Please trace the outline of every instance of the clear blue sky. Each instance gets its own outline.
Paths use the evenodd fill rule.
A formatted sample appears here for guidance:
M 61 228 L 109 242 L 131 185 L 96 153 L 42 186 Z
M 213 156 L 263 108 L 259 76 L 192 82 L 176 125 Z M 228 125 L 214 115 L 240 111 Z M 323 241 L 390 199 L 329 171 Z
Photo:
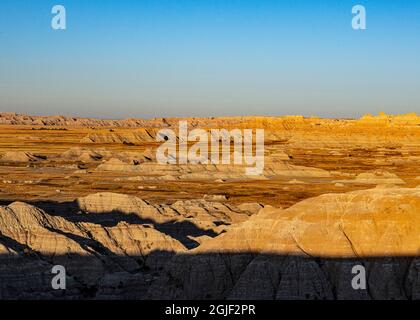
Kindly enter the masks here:
M 178 116 L 269 115 L 297 114 L 336 117 L 356 117 L 365 113 L 384 111 L 390 113 L 420 112 L 420 0 L 367 0 L 363 1 L 301 0 L 119 0 L 0 0 L 0 111 L 11 111 L 33 114 L 60 114 L 109 118 Z M 67 31 L 55 31 L 51 29 L 51 7 L 56 4 L 63 4 L 67 10 Z M 367 31 L 354 31 L 351 27 L 351 7 L 356 4 L 363 4 L 367 10 Z

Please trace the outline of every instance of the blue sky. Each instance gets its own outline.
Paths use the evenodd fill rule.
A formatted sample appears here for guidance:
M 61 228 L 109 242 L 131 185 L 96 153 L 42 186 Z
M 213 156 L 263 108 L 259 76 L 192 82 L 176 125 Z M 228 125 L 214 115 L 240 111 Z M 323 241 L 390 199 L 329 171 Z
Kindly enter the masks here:
M 141 0 L 134 1 L 85 0 L 0 0 L 0 111 L 11 111 L 33 114 L 59 114 L 108 118 L 145 117 L 303 114 L 331 117 L 357 117 L 365 113 L 376 113 L 383 111 L 390 113 L 420 112 L 420 1 L 402 0 L 333 1 L 329 0 Z M 55 31 L 50 27 L 52 16 L 51 9 L 54 4 L 64 5 L 67 11 L 67 31 Z M 352 5 L 363 4 L 367 11 L 367 31 L 356 31 L 351 28 Z

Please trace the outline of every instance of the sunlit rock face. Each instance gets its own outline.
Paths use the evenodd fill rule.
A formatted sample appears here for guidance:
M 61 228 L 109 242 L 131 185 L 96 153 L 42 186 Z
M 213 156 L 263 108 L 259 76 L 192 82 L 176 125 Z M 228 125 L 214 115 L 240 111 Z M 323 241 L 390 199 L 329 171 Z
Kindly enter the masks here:
M 266 208 L 246 221 L 233 227 L 226 233 L 206 242 L 196 249 L 174 257 L 167 268 L 167 273 L 156 282 L 149 292 L 151 298 L 201 299 L 205 298 L 260 299 L 308 299 L 330 299 L 375 298 L 386 299 L 419 297 L 418 260 L 417 256 L 420 248 L 419 226 L 420 198 L 420 188 L 406 189 L 394 187 L 352 192 L 344 194 L 328 194 L 303 201 L 285 210 Z M 363 265 L 369 274 L 368 281 L 369 291 L 357 291 L 352 288 L 352 268 L 359 264 Z M 186 275 L 181 271 L 185 268 L 191 271 Z

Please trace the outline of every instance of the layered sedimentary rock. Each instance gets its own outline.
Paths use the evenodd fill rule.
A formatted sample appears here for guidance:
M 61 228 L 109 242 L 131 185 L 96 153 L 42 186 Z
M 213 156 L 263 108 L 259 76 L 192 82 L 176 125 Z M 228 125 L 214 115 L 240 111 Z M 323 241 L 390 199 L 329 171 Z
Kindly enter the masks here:
M 187 251 L 189 247 L 199 245 L 200 238 L 209 239 L 215 236 L 219 224 L 230 224 L 237 220 L 243 220 L 262 208 L 254 204 L 248 204 L 241 209 L 201 200 L 184 202 L 180 201 L 171 205 L 150 205 L 139 198 L 109 193 L 101 193 L 78 199 L 74 208 L 69 204 L 52 215 L 29 204 L 18 202 L 0 208 L 0 297 L 5 299 L 14 298 L 54 298 L 58 297 L 71 298 L 142 298 L 149 286 L 158 276 L 171 257 L 176 253 Z M 65 266 L 68 278 L 68 289 L 65 293 L 52 290 L 51 281 L 54 275 L 50 272 L 55 264 Z
M 9 299 L 24 298 L 135 298 L 191 298 L 338 299 L 419 298 L 418 261 L 418 230 L 420 158 L 420 118 L 415 115 L 392 116 L 386 115 L 366 116 L 359 120 L 307 118 L 302 116 L 103 120 L 66 117 L 36 117 L 0 112 L 0 297 Z M 237 155 L 233 142 L 241 129 L 264 129 L 264 169 L 259 176 L 247 176 L 244 164 L 178 164 L 159 164 L 156 158 L 160 128 L 172 129 L 178 137 L 179 120 L 187 121 L 189 129 L 225 129 L 229 131 L 220 141 L 231 143 L 231 157 Z M 51 290 L 52 267 L 59 263 L 67 269 L 67 291 Z M 360 264 L 366 268 L 368 290 L 354 290 L 351 285 L 353 267 Z
M 102 213 L 119 213 L 123 215 L 133 216 L 137 217 L 146 223 L 150 221 L 157 224 L 165 224 L 176 233 L 177 223 L 188 221 L 189 222 L 202 230 L 215 231 L 220 224 L 226 226 L 247 220 L 250 215 L 255 214 L 263 207 L 255 203 L 250 203 L 239 206 L 206 200 L 202 199 L 178 201 L 172 204 L 152 204 L 136 197 L 112 193 L 97 193 L 77 200 L 78 206 L 84 213 L 100 215 Z
M 14 203 L 5 207 L 0 207 L 0 242 L 3 246 L 3 251 L 0 257 L 2 264 L 0 275 L 0 297 L 5 298 L 31 298 L 54 297 L 60 294 L 52 289 L 51 282 L 53 277 L 51 270 L 54 265 L 65 265 L 70 289 L 66 293 L 65 298 L 90 296 L 117 298 L 119 293 L 123 297 L 140 298 L 153 278 L 153 273 L 160 269 L 175 252 L 181 252 L 187 250 L 179 241 L 155 229 L 151 225 L 131 224 L 122 221 L 111 227 L 86 222 L 74 223 L 58 216 L 52 216 L 37 208 L 23 203 Z M 124 287 L 134 281 L 138 288 L 132 292 L 126 289 L 118 293 L 117 287 Z M 34 268 L 28 273 L 28 268 Z
M 348 183 L 369 184 L 393 184 L 397 185 L 404 184 L 406 183 L 395 174 L 384 171 L 376 170 L 372 172 L 367 172 L 361 173 L 356 176 L 354 180 L 341 180 L 336 182 L 341 183 Z
M 78 199 L 79 214 L 51 215 L 31 205 L 16 203 L 0 208 L 1 298 L 135 298 L 198 299 L 226 298 L 239 299 L 334 299 L 367 299 L 420 298 L 417 254 L 420 247 L 419 228 L 420 188 L 379 187 L 374 189 L 338 194 L 328 194 L 305 200 L 287 209 L 263 208 L 251 203 L 240 207 L 251 215 L 245 222 L 233 224 L 220 235 L 201 236 L 199 247 L 188 250 L 175 234 L 169 235 L 162 226 L 167 221 L 178 223 L 190 218 L 194 210 L 205 210 L 201 214 L 218 216 L 203 208 L 205 201 L 175 203 L 171 205 L 153 206 L 138 198 L 115 194 L 98 194 Z M 51 289 L 52 265 L 66 266 L 69 287 L 65 294 Z M 367 271 L 368 290 L 354 290 L 351 285 L 354 265 L 363 265 Z M 134 215 L 142 220 L 126 220 L 114 215 L 110 222 L 106 215 L 111 214 Z M 175 222 L 172 217 L 184 217 Z
M 127 172 L 131 172 L 145 177 L 150 176 L 156 179 L 163 176 L 170 176 L 174 179 L 187 180 L 206 180 L 210 179 L 235 180 L 261 180 L 276 177 L 322 177 L 320 178 L 330 177 L 330 173 L 325 170 L 309 167 L 292 165 L 283 160 L 272 160 L 267 161 L 261 174 L 259 175 L 250 175 L 246 174 L 246 165 L 218 165 L 210 164 L 178 165 L 176 164 L 170 165 L 153 162 L 143 162 L 138 165 L 134 165 L 115 158 L 113 158 L 95 168 L 99 172 L 104 171 Z
M 0 162 L 20 162 L 25 163 L 39 161 L 46 160 L 46 157 L 42 155 L 34 154 L 29 152 L 15 151 L 9 151 L 0 156 Z
M 182 299 L 226 298 L 239 299 L 283 299 L 287 298 L 308 299 L 371 299 L 420 298 L 418 270 L 419 261 L 417 257 L 420 247 L 420 223 L 419 219 L 420 205 L 420 188 L 407 189 L 395 188 L 380 188 L 343 194 L 328 194 L 303 201 L 285 210 L 266 208 L 246 221 L 231 228 L 224 234 L 205 242 L 199 247 L 184 254 L 180 254 L 173 258 L 162 277 L 149 290 L 149 298 Z M 352 286 L 352 270 L 355 265 L 363 265 L 367 271 L 367 290 L 354 290 Z M 189 270 L 188 274 L 184 273 L 185 268 Z

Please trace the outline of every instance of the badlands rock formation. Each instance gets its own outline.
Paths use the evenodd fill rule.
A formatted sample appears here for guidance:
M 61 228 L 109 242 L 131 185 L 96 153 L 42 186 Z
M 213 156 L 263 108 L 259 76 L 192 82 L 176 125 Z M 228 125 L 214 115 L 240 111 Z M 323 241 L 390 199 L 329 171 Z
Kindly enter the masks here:
M 37 155 L 29 152 L 16 151 L 11 151 L 4 153 L 0 158 L 1 163 L 2 162 L 22 162 L 22 163 L 39 161 L 44 160 L 46 160 L 46 157 L 41 155 Z
M 419 266 L 420 235 L 418 216 L 420 209 L 420 118 L 414 114 L 395 116 L 382 114 L 375 116 L 367 115 L 358 120 L 307 118 L 301 116 L 212 118 L 103 120 L 56 116 L 48 117 L 0 113 L 0 299 L 44 299 L 51 298 L 74 299 L 250 299 L 420 299 Z M 211 133 L 211 129 L 264 129 L 264 169 L 259 176 L 246 176 L 244 165 L 222 164 L 159 164 L 155 158 L 161 129 L 178 130 L 180 120 L 187 121 L 189 129 L 203 129 Z M 67 272 L 67 290 L 53 290 L 51 285 L 53 265 L 63 265 Z M 351 285 L 355 265 L 366 267 L 367 290 L 354 290 Z M 221 140 L 231 142 L 236 137 L 224 136 Z
M 354 180 L 346 180 L 336 181 L 339 183 L 348 183 L 371 184 L 404 184 L 406 183 L 395 174 L 384 171 L 376 170 L 372 172 L 367 172 L 361 173 L 356 176 Z
M 210 238 L 227 229 L 229 225 L 237 221 L 243 221 L 251 215 L 257 212 L 258 204 L 248 204 L 239 208 L 201 200 L 193 201 L 179 201 L 171 205 L 151 205 L 138 198 L 110 193 L 100 193 L 77 199 L 74 204 L 68 204 L 56 210 L 52 207 L 46 207 L 56 215 L 50 214 L 33 206 L 20 202 L 15 202 L 7 206 L 0 207 L 0 258 L 2 262 L 0 272 L 0 298 L 47 298 L 56 297 L 57 293 L 50 288 L 52 265 L 65 265 L 71 287 L 64 297 L 69 298 L 93 297 L 98 298 L 141 298 L 151 283 L 175 253 L 186 252 L 188 248 L 196 246 L 200 237 Z
M 420 223 L 419 219 L 420 205 L 420 189 L 377 188 L 365 191 L 359 191 L 342 194 L 328 194 L 303 201 L 285 210 L 265 208 L 245 222 L 234 226 L 225 233 L 204 243 L 199 247 L 186 253 L 175 256 L 168 265 L 164 274 L 149 290 L 148 297 L 162 299 L 204 299 L 208 298 L 249 299 L 335 299 L 393 299 L 420 298 L 418 266 L 420 262 L 417 257 L 420 246 Z M 355 291 L 351 285 L 352 269 L 355 265 L 363 265 L 367 268 L 369 290 Z
M 203 201 L 177 203 L 170 206 L 152 206 L 138 198 L 109 193 L 93 195 L 76 200 L 78 212 L 72 214 L 70 205 L 58 213 L 50 214 L 33 206 L 18 202 L 0 208 L 1 252 L 0 293 L 2 298 L 100 298 L 209 299 L 216 298 L 247 299 L 251 298 L 262 299 L 399 299 L 420 298 L 417 254 L 420 246 L 418 213 L 420 209 L 420 188 L 408 188 L 390 187 L 351 192 L 343 194 L 328 194 L 305 200 L 283 211 L 269 206 L 255 213 L 258 206 L 250 204 L 243 208 L 250 217 L 243 222 L 235 223 L 220 233 L 202 234 L 201 245 L 190 250 L 179 240 L 183 221 L 222 220 L 216 215 L 229 216 L 228 208 L 215 208 Z M 69 288 L 64 295 L 50 288 L 51 267 L 58 264 L 67 266 Z M 352 269 L 357 264 L 367 268 L 369 291 L 356 291 L 351 288 Z

